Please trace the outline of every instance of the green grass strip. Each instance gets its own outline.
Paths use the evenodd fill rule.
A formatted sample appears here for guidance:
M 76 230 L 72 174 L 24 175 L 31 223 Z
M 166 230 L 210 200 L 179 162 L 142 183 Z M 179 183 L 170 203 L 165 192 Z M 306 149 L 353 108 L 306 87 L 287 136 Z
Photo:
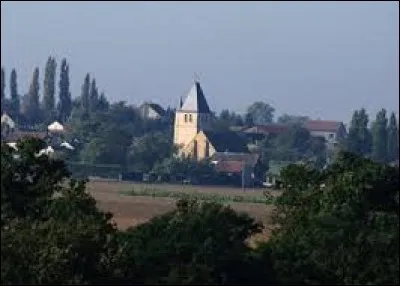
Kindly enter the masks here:
M 252 203 L 257 203 L 266 204 L 271 202 L 265 197 L 251 197 L 236 195 L 227 195 L 213 194 L 197 192 L 191 192 L 189 193 L 174 191 L 163 190 L 151 188 L 138 189 L 140 190 L 134 189 L 130 190 L 121 192 L 122 194 L 132 196 L 149 196 L 153 197 L 174 198 L 179 199 L 183 198 L 187 198 L 207 201 L 211 201 L 221 203 L 229 202 Z

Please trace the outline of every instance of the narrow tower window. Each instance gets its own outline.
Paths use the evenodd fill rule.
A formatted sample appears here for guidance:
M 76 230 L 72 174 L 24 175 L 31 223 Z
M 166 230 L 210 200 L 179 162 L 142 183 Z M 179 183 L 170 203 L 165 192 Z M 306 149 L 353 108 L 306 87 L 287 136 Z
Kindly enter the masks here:
M 189 114 L 189 122 L 192 122 L 192 114 Z
M 194 158 L 197 159 L 198 157 L 198 144 L 197 140 L 194 140 L 193 153 Z
M 187 114 L 185 114 L 184 117 L 184 121 L 187 122 L 188 121 Z
M 205 157 L 208 158 L 209 156 L 209 148 L 210 150 L 209 146 L 209 142 L 207 139 L 205 147 Z

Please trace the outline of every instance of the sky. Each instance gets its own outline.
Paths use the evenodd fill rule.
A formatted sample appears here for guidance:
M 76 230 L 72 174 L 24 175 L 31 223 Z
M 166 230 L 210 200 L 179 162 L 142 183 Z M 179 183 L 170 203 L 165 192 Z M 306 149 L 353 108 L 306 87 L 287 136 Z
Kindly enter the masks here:
M 25 2 L 1 1 L 1 65 L 6 69 L 7 81 L 12 67 L 17 70 L 20 94 L 27 91 L 34 68 L 38 66 L 43 76 L 46 59 L 51 55 L 60 63 L 62 58 L 66 58 L 70 66 L 71 91 L 73 97 L 79 96 L 84 77 L 87 72 L 96 79 L 99 88 L 112 101 L 126 101 L 133 104 L 140 104 L 147 100 L 173 107 L 178 105 L 179 100 L 190 88 L 197 74 L 211 109 L 218 112 L 225 108 L 243 113 L 252 102 L 260 100 L 268 103 L 276 109 L 276 117 L 284 113 L 296 115 L 307 115 L 314 119 L 337 120 L 349 122 L 354 110 L 365 107 L 373 120 L 377 111 L 384 107 L 389 112 L 399 112 L 399 5 L 397 1 L 367 2 L 129 2 L 50 2 Z

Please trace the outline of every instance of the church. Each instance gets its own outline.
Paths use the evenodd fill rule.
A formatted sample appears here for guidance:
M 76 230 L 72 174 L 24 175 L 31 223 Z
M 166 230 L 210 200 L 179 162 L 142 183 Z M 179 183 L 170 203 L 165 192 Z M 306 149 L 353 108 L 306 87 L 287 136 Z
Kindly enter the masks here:
M 178 152 L 179 156 L 191 157 L 197 160 L 209 159 L 215 164 L 217 171 L 225 173 L 237 174 L 246 169 L 246 174 L 252 175 L 255 166 L 259 161 L 259 155 L 250 153 L 247 147 L 247 143 L 246 138 L 233 131 L 219 131 L 214 129 L 215 118 L 213 113 L 210 109 L 199 81 L 195 81 L 185 98 L 181 98 L 179 107 L 176 112 L 174 126 L 174 142 L 179 148 Z

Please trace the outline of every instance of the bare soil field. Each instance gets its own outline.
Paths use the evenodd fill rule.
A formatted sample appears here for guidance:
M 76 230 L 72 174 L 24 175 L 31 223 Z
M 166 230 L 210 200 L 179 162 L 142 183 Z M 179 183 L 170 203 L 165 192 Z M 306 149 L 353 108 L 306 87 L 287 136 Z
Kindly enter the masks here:
M 107 211 L 113 214 L 115 222 L 119 228 L 124 229 L 143 223 L 158 215 L 163 214 L 175 208 L 176 199 L 170 198 L 139 196 L 131 196 L 122 194 L 122 192 L 132 190 L 133 188 L 138 189 L 148 188 L 189 193 L 192 192 L 201 192 L 213 194 L 238 195 L 245 196 L 263 196 L 263 189 L 247 189 L 243 192 L 241 188 L 217 187 L 180 185 L 157 184 L 149 184 L 126 182 L 90 180 L 87 185 L 87 189 L 96 200 L 100 209 Z M 250 203 L 228 203 L 232 208 L 240 212 L 245 212 L 264 224 L 265 228 L 262 234 L 255 236 L 251 242 L 267 239 L 270 232 L 268 229 L 268 219 L 273 209 L 269 205 Z

